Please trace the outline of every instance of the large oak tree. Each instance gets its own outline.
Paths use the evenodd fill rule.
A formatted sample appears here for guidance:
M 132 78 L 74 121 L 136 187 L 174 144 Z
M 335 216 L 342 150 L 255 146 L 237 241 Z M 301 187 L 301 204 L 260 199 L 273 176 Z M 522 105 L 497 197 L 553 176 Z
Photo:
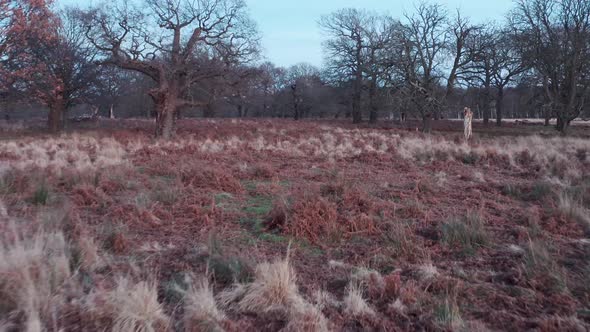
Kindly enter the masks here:
M 116 5 L 105 4 L 88 12 L 86 16 L 88 28 L 87 35 L 89 39 L 105 56 L 105 63 L 113 64 L 125 69 L 140 72 L 149 77 L 157 84 L 149 93 L 154 102 L 157 114 L 156 125 L 156 136 L 168 139 L 173 132 L 175 115 L 184 107 L 204 106 L 206 102 L 190 98 L 190 88 L 201 81 L 219 74 L 220 63 L 228 66 L 257 54 L 258 46 L 258 34 L 255 26 L 247 14 L 245 2 L 241 0 L 145 0 L 140 3 L 141 9 L 130 4 Z

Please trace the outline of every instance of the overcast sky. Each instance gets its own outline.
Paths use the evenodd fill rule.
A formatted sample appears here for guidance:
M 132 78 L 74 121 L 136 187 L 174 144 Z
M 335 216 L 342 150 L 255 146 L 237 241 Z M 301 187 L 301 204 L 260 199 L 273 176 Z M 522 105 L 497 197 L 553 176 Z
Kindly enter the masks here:
M 320 67 L 323 59 L 321 45 L 323 38 L 322 33 L 317 23 L 320 17 L 342 8 L 350 7 L 369 10 L 399 18 L 403 16 L 404 11 L 411 12 L 414 7 L 415 0 L 246 0 L 252 17 L 257 23 L 261 32 L 265 58 L 280 66 L 289 66 L 301 62 L 307 62 Z M 464 16 L 468 16 L 475 22 L 485 22 L 493 20 L 503 20 L 506 14 L 513 6 L 512 0 L 431 0 L 446 6 L 448 10 L 452 11 L 459 8 Z M 99 2 L 90 0 L 58 0 L 63 4 L 77 4 L 86 5 L 92 2 Z

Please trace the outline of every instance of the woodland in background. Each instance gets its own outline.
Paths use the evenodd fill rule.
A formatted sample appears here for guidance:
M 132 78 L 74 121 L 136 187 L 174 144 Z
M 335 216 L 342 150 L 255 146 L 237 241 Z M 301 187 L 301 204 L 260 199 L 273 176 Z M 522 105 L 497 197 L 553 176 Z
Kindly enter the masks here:
M 4 120 L 23 120 L 46 115 L 51 132 L 61 131 L 69 116 L 74 117 L 77 113 L 119 117 L 156 117 L 156 136 L 172 137 L 176 118 L 197 116 L 214 117 L 350 118 L 355 124 L 367 120 L 374 122 L 380 118 L 399 119 L 402 114 L 422 120 L 425 133 L 431 131 L 433 120 L 459 117 L 463 106 L 470 106 L 486 125 L 492 118 L 500 126 L 503 118 L 537 118 L 557 120 L 556 128 L 565 134 L 572 119 L 590 116 L 586 100 L 590 92 L 590 2 L 582 0 L 517 0 L 504 21 L 476 24 L 460 13 L 434 3 L 420 2 L 409 13 L 394 13 L 396 17 L 355 9 L 343 9 L 322 17 L 318 24 L 327 38 L 323 46 L 326 60 L 322 69 L 303 63 L 287 68 L 278 67 L 262 58 L 259 33 L 242 0 L 189 1 L 145 0 L 134 4 L 122 2 L 106 3 L 90 8 L 58 8 L 52 0 L 0 0 L 0 111 Z

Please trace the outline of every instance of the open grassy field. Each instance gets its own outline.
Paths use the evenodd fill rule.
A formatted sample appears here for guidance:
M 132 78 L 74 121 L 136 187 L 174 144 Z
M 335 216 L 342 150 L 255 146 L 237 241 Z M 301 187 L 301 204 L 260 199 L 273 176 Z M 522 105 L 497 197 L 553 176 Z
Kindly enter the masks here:
M 534 125 L 484 128 L 476 123 L 474 140 L 468 144 L 462 141 L 460 122 L 443 122 L 431 136 L 415 132 L 414 124 L 353 127 L 343 122 L 296 122 L 284 120 L 181 120 L 175 140 L 153 141 L 150 122 L 122 121 L 85 125 L 59 137 L 29 133 L 25 127 L 5 130 L 0 136 L 0 331 L 524 331 L 587 331 L 590 327 L 590 143 L 586 127 L 572 127 L 570 137 L 557 137 L 552 129 Z

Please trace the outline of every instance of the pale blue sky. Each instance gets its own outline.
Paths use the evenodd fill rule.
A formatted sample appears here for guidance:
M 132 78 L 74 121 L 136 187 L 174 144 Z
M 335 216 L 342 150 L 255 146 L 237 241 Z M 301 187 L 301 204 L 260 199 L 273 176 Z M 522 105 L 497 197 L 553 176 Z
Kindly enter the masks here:
M 322 33 L 317 23 L 321 16 L 328 14 L 339 9 L 349 7 L 369 10 L 399 18 L 403 16 L 404 11 L 412 12 L 416 0 L 246 0 L 252 17 L 257 23 L 261 32 L 265 58 L 280 66 L 289 66 L 301 62 L 307 62 L 320 67 L 323 59 L 321 45 L 323 38 Z M 480 23 L 498 19 L 502 20 L 513 6 L 513 0 L 430 0 L 434 2 L 442 4 L 450 11 L 460 8 L 463 15 L 469 17 L 475 22 Z M 57 0 L 63 4 L 87 4 L 99 1 L 85 0 Z

